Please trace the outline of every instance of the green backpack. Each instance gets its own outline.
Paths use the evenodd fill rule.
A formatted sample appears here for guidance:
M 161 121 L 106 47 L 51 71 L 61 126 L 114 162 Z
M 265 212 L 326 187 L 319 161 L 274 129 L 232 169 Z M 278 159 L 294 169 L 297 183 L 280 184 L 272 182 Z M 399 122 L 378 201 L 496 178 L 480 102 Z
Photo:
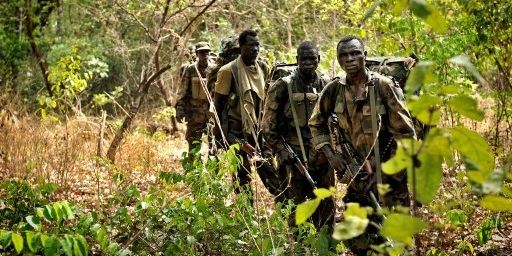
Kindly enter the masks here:
M 394 57 L 388 56 L 366 57 L 366 67 L 370 70 L 391 77 L 400 85 L 401 89 L 405 91 L 406 81 L 409 75 L 411 70 L 415 65 L 418 60 L 417 56 L 413 54 L 409 57 Z M 419 89 L 413 93 L 419 94 Z

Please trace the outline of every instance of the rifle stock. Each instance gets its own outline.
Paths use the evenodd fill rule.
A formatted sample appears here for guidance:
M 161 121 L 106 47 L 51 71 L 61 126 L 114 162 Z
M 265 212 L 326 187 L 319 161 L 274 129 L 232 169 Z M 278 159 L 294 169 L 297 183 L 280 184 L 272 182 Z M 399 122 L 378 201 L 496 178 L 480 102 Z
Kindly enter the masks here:
M 312 178 L 307 169 L 307 168 L 302 162 L 297 154 L 286 141 L 283 137 L 284 136 L 281 136 L 281 140 L 282 144 L 287 152 L 289 153 L 291 160 L 292 158 L 293 163 L 298 170 L 305 176 L 308 182 L 313 188 L 317 188 L 316 183 Z

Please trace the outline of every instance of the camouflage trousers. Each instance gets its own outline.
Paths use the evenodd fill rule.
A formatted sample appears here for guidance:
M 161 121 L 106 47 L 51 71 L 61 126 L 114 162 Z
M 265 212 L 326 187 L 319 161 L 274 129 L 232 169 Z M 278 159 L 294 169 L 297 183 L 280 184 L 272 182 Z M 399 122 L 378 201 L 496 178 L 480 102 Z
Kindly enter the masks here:
M 188 143 L 189 151 L 196 147 L 198 145 L 193 143 L 195 141 L 201 142 L 201 138 L 204 132 L 205 134 L 209 118 L 208 113 L 208 109 L 204 110 L 205 109 L 198 109 L 190 112 L 194 113 L 187 119 L 187 129 L 185 135 L 185 137 Z
M 409 195 L 407 184 L 407 178 L 405 172 L 401 172 L 395 175 L 390 175 L 382 174 L 383 184 L 390 184 L 391 191 L 387 193 L 383 199 L 383 205 L 380 207 L 387 207 L 391 208 L 395 206 L 410 206 Z M 371 190 L 375 196 L 378 196 L 377 186 L 375 182 L 370 182 L 370 178 L 363 175 L 356 177 L 352 184 L 347 188 L 347 193 L 343 200 L 345 204 L 350 202 L 357 203 L 361 206 L 367 206 L 371 207 L 376 211 L 375 203 L 372 200 L 369 195 Z M 344 242 L 347 247 L 356 255 L 367 255 L 368 252 L 373 252 L 369 245 L 377 245 L 385 242 L 385 239 L 379 235 L 379 229 L 373 225 L 368 225 L 364 234 Z M 370 221 L 378 224 L 382 224 L 382 217 L 374 214 L 369 216 Z

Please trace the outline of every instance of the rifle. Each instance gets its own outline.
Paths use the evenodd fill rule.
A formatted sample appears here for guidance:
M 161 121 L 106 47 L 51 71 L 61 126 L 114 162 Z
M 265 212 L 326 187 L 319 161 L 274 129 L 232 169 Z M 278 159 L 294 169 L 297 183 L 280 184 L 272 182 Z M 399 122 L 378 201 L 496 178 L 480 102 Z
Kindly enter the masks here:
M 286 141 L 282 135 L 279 137 L 281 138 L 281 142 L 284 147 L 284 148 L 288 153 L 289 154 L 292 161 L 296 168 L 304 175 L 311 186 L 316 189 L 316 183 L 312 178 L 309 173 L 306 166 L 303 164 L 298 155 L 293 149 Z
M 331 143 L 333 147 L 336 154 L 341 155 L 342 158 L 349 161 L 347 165 L 344 173 L 343 170 L 337 170 L 343 172 L 340 182 L 350 185 L 351 179 L 359 174 L 360 170 L 365 169 L 368 174 L 372 175 L 372 169 L 370 164 L 368 160 L 364 159 L 355 149 L 352 144 L 345 136 L 344 132 L 340 131 L 338 124 L 338 117 L 333 113 L 329 118 L 328 126 L 329 128 Z M 368 191 L 369 196 L 376 210 L 377 209 L 382 209 L 376 197 L 371 188 L 376 179 L 372 178 L 367 183 L 365 190 Z

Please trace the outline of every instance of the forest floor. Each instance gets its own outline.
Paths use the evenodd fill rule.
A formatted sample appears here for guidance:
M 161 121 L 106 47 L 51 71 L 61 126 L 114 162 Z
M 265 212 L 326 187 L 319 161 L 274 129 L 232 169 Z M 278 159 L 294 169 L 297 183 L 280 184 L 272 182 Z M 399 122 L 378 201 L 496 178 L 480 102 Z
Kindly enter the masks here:
M 3 151 L 0 163 L 0 180 L 11 178 L 25 179 L 34 182 L 54 182 L 60 186 L 53 199 L 58 200 L 66 199 L 80 206 L 85 211 L 92 211 L 107 203 L 116 190 L 117 186 L 111 177 L 119 170 L 126 170 L 126 182 L 134 184 L 144 193 L 154 186 L 158 186 L 158 176 L 160 172 L 183 172 L 181 165 L 182 153 L 188 148 L 183 134 L 184 126 L 175 134 L 166 134 L 158 131 L 154 134 L 149 134 L 144 127 L 135 128 L 126 137 L 118 152 L 115 168 L 106 168 L 96 156 L 97 151 L 106 152 L 107 141 L 98 141 L 98 119 L 79 117 L 64 123 L 48 125 L 39 123 L 30 119 L 22 120 L 14 127 L 1 127 L 4 136 L 0 139 L 0 147 Z M 484 210 L 475 203 L 477 197 L 462 182 L 456 171 L 445 170 L 445 176 L 437 198 L 430 205 L 421 207 L 419 211 L 423 218 L 429 221 L 429 227 L 418 236 L 421 246 L 419 255 L 425 255 L 428 250 L 442 250 L 451 255 L 512 255 L 512 216 L 508 214 L 497 214 Z M 253 182 L 253 188 L 256 193 L 255 207 L 270 213 L 274 208 L 274 202 L 272 197 L 265 189 L 257 177 Z M 452 209 L 461 209 L 467 217 L 466 221 L 457 226 L 450 224 L 445 213 Z M 176 197 L 187 196 L 190 192 L 184 187 L 173 191 Z M 486 244 L 480 244 L 478 235 L 487 237 Z M 489 225 L 491 218 L 498 221 L 498 225 Z M 338 203 L 338 215 L 342 213 L 343 205 Z M 112 134 L 113 128 L 111 127 L 107 130 L 107 134 Z

